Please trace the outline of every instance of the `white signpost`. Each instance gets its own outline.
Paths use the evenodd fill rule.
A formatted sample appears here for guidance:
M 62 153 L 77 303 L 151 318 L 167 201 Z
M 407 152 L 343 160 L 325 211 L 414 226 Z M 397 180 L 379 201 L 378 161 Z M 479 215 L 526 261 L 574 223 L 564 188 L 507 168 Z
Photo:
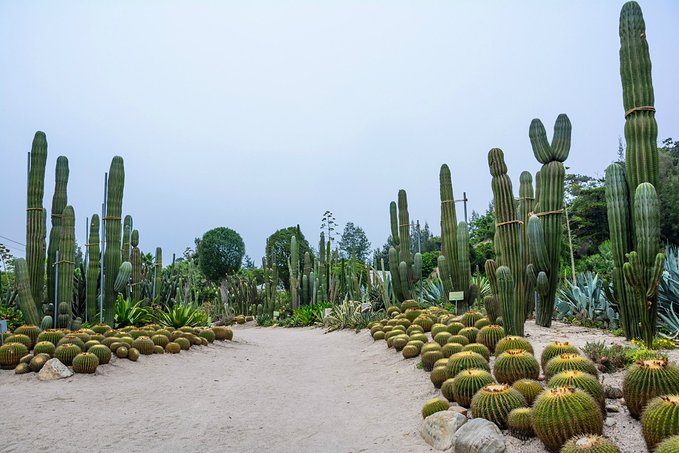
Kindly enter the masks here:
M 332 310 L 331 308 L 326 308 L 324 309 L 324 313 L 323 317 L 325 318 L 331 314 Z
M 363 312 L 370 311 L 372 308 L 372 304 L 368 302 L 364 303 L 361 303 L 361 312 Z
M 456 314 L 457 312 L 457 303 L 460 301 L 464 300 L 464 291 L 454 291 L 449 293 L 449 301 L 453 301 L 455 302 L 456 310 Z

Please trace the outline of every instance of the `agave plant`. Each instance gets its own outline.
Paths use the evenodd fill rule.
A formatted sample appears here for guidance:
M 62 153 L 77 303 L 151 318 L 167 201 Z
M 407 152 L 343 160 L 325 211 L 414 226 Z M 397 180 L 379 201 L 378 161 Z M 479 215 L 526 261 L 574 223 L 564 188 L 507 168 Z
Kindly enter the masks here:
M 188 326 L 192 327 L 209 325 L 211 321 L 207 314 L 202 309 L 202 308 L 194 304 L 182 304 L 178 303 L 159 311 L 156 315 L 156 320 L 161 324 L 172 327 L 177 328 Z
M 576 276 L 576 284 L 566 280 L 566 285 L 559 290 L 557 301 L 555 308 L 557 320 L 572 317 L 581 320 L 585 319 L 602 322 L 612 329 L 617 328 L 619 320 L 619 314 L 616 307 L 607 300 L 602 287 L 602 282 L 597 275 L 588 271 Z
M 116 327 L 121 327 L 133 325 L 142 325 L 151 322 L 152 318 L 152 312 L 151 307 L 144 306 L 144 300 L 134 301 L 119 294 L 116 302 L 114 316 L 114 322 Z
M 662 276 L 658 290 L 658 321 L 660 330 L 662 335 L 675 340 L 679 338 L 679 248 L 668 246 L 666 249 L 666 254 L 665 269 Z
M 372 306 L 370 309 L 364 310 L 361 302 L 349 300 L 345 298 L 344 303 L 333 306 L 331 313 L 324 318 L 324 324 L 329 332 L 349 328 L 358 330 L 367 326 L 372 321 L 385 318 L 383 310 L 373 311 Z
M 441 278 L 437 276 L 433 276 L 430 278 L 425 279 L 422 283 L 422 290 L 419 295 L 422 302 L 429 305 L 439 305 L 447 302 L 446 295 Z M 419 293 L 419 284 L 416 288 Z

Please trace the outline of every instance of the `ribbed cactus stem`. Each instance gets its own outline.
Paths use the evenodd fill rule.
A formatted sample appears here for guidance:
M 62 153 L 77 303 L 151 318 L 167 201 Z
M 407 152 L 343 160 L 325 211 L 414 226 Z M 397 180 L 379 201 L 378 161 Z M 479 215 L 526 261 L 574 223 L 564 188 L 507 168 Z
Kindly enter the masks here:
M 298 292 L 300 283 L 299 278 L 299 246 L 295 235 L 291 237 L 290 253 L 290 257 L 288 262 L 290 279 L 291 307 L 293 311 L 299 309 L 299 292 Z
M 408 208 L 407 195 L 405 189 L 400 189 L 398 193 L 398 199 L 399 243 L 399 260 L 406 263 L 408 265 L 412 264 L 412 258 L 410 252 L 410 221 Z
M 441 236 L 442 256 L 444 256 L 448 265 L 449 273 L 443 281 L 444 290 L 448 293 L 457 289 L 467 287 L 461 285 L 460 278 L 458 255 L 459 248 L 457 242 L 458 237 L 457 232 L 457 222 L 451 174 L 448 165 L 443 164 L 440 169 L 439 179 L 440 185 L 441 219 Z
M 55 189 L 52 200 L 51 213 L 51 227 L 49 239 L 47 259 L 47 281 L 48 303 L 54 303 L 55 298 L 54 289 L 55 291 L 56 269 L 54 265 L 56 258 L 56 253 L 59 248 L 61 235 L 60 229 L 62 221 L 62 213 L 67 204 L 67 188 L 69 173 L 68 159 L 64 156 L 59 156 L 57 159 L 55 173 Z
M 162 285 L 163 268 L 162 249 L 161 247 L 157 247 L 155 252 L 154 269 L 154 297 L 159 298 L 161 293 Z
M 131 250 L 130 249 L 131 235 L 133 223 L 132 216 L 130 215 L 125 215 L 123 223 L 123 232 L 121 252 L 121 261 L 129 261 L 130 257 Z
M 456 246 L 458 250 L 457 255 L 458 288 L 464 292 L 464 300 L 458 306 L 458 311 L 467 311 L 474 301 L 472 297 L 475 293 L 475 289 L 471 287 L 471 267 L 469 257 L 469 234 L 466 222 L 458 222 L 457 231 Z
M 123 157 L 115 156 L 112 160 L 108 176 L 108 186 L 106 210 L 106 217 L 102 219 L 105 223 L 106 247 L 104 253 L 104 302 L 103 307 L 104 322 L 110 325 L 114 324 L 114 313 L 117 293 L 114 289 L 114 285 L 121 262 L 121 225 L 122 205 L 125 175 Z
M 101 267 L 100 256 L 100 239 L 99 235 L 100 221 L 98 214 L 94 214 L 90 222 L 90 228 L 87 246 L 88 253 L 87 285 L 86 300 L 88 316 L 89 322 L 95 321 L 99 306 L 97 296 L 98 292 L 99 276 Z
M 327 285 L 326 262 L 326 253 L 325 237 L 324 232 L 320 232 L 319 249 L 318 273 L 319 287 L 319 293 L 317 297 L 317 303 L 325 303 L 327 300 Z
M 45 281 L 46 224 L 46 211 L 43 206 L 45 172 L 47 156 L 47 143 L 45 133 L 37 130 L 33 140 L 30 157 L 30 166 L 28 178 L 27 199 L 26 254 L 26 262 L 29 278 L 29 289 L 38 312 L 42 314 L 43 292 Z
M 27 324 L 38 325 L 40 324 L 40 317 L 35 303 L 32 296 L 27 263 L 24 258 L 16 258 L 14 262 L 15 278 L 15 282 L 17 293 L 17 301 L 20 309 Z
M 138 230 L 134 229 L 131 234 L 131 244 L 130 261 L 132 265 L 131 286 L 132 284 L 132 296 L 133 300 L 140 300 L 141 296 L 142 267 L 141 256 L 141 252 L 138 246 L 139 244 L 139 234 Z
M 525 269 L 529 266 L 531 257 L 530 252 L 530 243 L 528 239 L 528 223 L 529 213 L 532 212 L 535 206 L 535 196 L 532 181 L 532 176 L 530 172 L 525 171 L 520 174 L 519 199 L 519 218 L 523 223 L 521 226 L 521 233 L 520 237 L 522 252 L 522 264 Z M 526 307 L 526 319 L 533 309 L 533 297 L 534 287 L 530 279 L 526 279 L 524 287 L 524 297 L 527 302 Z
M 72 307 L 75 265 L 75 214 L 72 206 L 66 206 L 62 212 L 60 217 L 61 223 L 60 227 L 59 256 L 59 261 L 54 263 L 59 265 L 58 280 L 58 292 L 57 296 L 59 305 L 65 304 L 68 308 L 67 314 L 72 318 Z

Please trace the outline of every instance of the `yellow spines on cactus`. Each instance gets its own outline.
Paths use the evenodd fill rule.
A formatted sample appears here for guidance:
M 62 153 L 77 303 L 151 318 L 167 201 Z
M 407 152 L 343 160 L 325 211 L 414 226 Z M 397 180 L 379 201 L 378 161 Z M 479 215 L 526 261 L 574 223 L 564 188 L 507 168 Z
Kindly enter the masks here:
M 576 436 L 567 441 L 561 449 L 560 453 L 620 453 L 620 450 L 610 440 L 598 435 L 586 434 Z
M 527 440 L 535 436 L 532 426 L 532 409 L 528 407 L 522 407 L 511 410 L 507 417 L 507 424 L 510 435 L 522 440 Z
M 566 353 L 550 359 L 544 367 L 544 373 L 547 380 L 551 379 L 555 375 L 561 372 L 569 370 L 577 370 L 591 374 L 596 377 L 598 377 L 598 370 L 592 361 L 586 357 L 576 354 L 572 354 Z
M 502 326 L 492 324 L 483 327 L 479 330 L 475 338 L 475 342 L 480 343 L 484 345 L 489 349 L 491 353 L 495 353 L 496 346 L 501 339 L 505 337 L 505 332 Z
M 599 405 L 602 411 L 602 415 L 606 416 L 605 405 L 605 395 L 603 387 L 597 378 L 591 374 L 576 370 L 567 370 L 553 376 L 548 383 L 548 387 L 566 387 L 570 386 L 578 388 L 584 391 L 594 398 Z
M 659 443 L 666 438 L 677 435 L 679 435 L 679 394 L 674 395 L 665 395 L 651 399 L 644 409 L 641 418 L 641 422 L 644 439 L 650 451 Z
M 471 310 L 464 313 L 461 318 L 461 323 L 466 327 L 473 327 L 476 322 L 481 319 L 486 318 L 483 314 L 477 311 Z
M 648 359 L 638 361 L 629 367 L 625 374 L 623 382 L 623 394 L 627 406 L 632 417 L 639 418 L 644 407 L 649 401 L 657 396 L 668 394 L 679 394 L 679 368 L 674 364 L 665 359 Z
M 512 384 L 516 381 L 522 379 L 531 379 L 535 380 L 539 377 L 540 371 L 540 366 L 534 356 L 528 352 L 521 349 L 511 349 L 497 356 L 494 367 L 494 374 L 496 379 L 501 383 Z
M 472 351 L 477 353 L 483 356 L 486 361 L 490 361 L 490 352 L 488 348 L 482 344 L 478 343 L 471 343 L 462 347 L 462 351 Z
M 526 400 L 518 391 L 505 384 L 489 384 L 480 389 L 472 398 L 470 406 L 472 413 L 475 418 L 484 418 L 494 423 L 500 428 L 505 428 L 508 414 L 514 409 L 527 406 Z M 458 383 L 456 381 L 456 389 Z
M 180 353 L 182 348 L 181 347 L 178 343 L 174 342 L 171 342 L 166 345 L 165 350 L 166 352 L 174 354 Z
M 461 406 L 465 407 L 469 407 L 473 396 L 482 388 L 487 385 L 494 383 L 495 381 L 489 372 L 483 369 L 474 368 L 461 371 L 455 376 L 455 384 L 452 390 L 453 399 Z
M 446 371 L 444 366 L 434 366 L 430 374 L 430 378 L 435 388 L 441 388 L 441 386 L 447 379 Z
M 462 352 L 463 348 L 463 346 L 457 343 L 446 343 L 441 349 L 443 356 L 448 358 L 454 354 L 459 353 L 457 352 Z
M 71 343 L 66 343 L 57 347 L 55 351 L 54 356 L 56 358 L 66 366 L 71 366 L 73 361 L 76 356 L 82 352 L 82 349 L 78 345 Z
M 539 381 L 530 379 L 520 379 L 512 384 L 512 387 L 519 391 L 526 399 L 529 405 L 532 405 L 537 396 L 544 391 L 544 389 Z
M 112 351 L 106 346 L 102 344 L 96 345 L 91 347 L 87 352 L 96 355 L 99 361 L 99 365 L 103 365 L 109 363 L 112 355 Z
M 462 351 L 449 357 L 446 371 L 449 378 L 454 378 L 459 372 L 468 369 L 477 368 L 490 372 L 490 367 L 487 361 L 479 354 L 472 351 Z
M 95 372 L 99 364 L 99 361 L 97 355 L 87 352 L 82 352 L 75 356 L 72 361 L 73 371 L 77 373 L 82 373 L 91 374 Z
M 19 364 L 22 357 L 28 354 L 28 348 L 24 345 L 20 343 L 6 343 L 0 347 L 0 369 L 13 369 Z
M 664 440 L 659 444 L 654 453 L 675 453 L 679 452 L 679 435 L 675 435 Z
M 541 355 L 541 366 L 544 368 L 549 360 L 559 355 L 568 353 L 571 354 L 578 354 L 580 353 L 579 349 L 575 346 L 567 342 L 555 341 L 555 342 L 548 344 L 543 351 Z
M 434 398 L 429 400 L 423 405 L 421 413 L 423 418 L 426 418 L 431 415 L 437 412 L 442 411 L 448 410 L 449 406 L 448 402 L 439 398 Z

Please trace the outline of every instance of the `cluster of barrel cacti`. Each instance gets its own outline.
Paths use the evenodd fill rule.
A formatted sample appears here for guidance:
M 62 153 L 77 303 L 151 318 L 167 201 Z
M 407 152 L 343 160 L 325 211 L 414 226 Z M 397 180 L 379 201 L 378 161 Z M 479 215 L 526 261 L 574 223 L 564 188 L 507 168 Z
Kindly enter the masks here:
M 140 327 L 127 327 L 120 329 L 114 329 L 102 322 L 89 329 L 72 330 L 59 328 L 55 329 L 49 328 L 44 330 L 34 325 L 24 325 L 5 335 L 4 343 L 0 348 L 0 369 L 14 369 L 17 374 L 39 372 L 48 360 L 55 358 L 65 365 L 72 367 L 75 373 L 94 373 L 99 365 L 107 365 L 113 356 L 137 361 L 141 355 L 171 353 L 175 354 L 195 346 L 206 346 L 216 340 L 220 341 L 233 340 L 233 330 L 226 326 L 202 327 L 198 328 L 190 327 L 175 328 L 151 324 Z

